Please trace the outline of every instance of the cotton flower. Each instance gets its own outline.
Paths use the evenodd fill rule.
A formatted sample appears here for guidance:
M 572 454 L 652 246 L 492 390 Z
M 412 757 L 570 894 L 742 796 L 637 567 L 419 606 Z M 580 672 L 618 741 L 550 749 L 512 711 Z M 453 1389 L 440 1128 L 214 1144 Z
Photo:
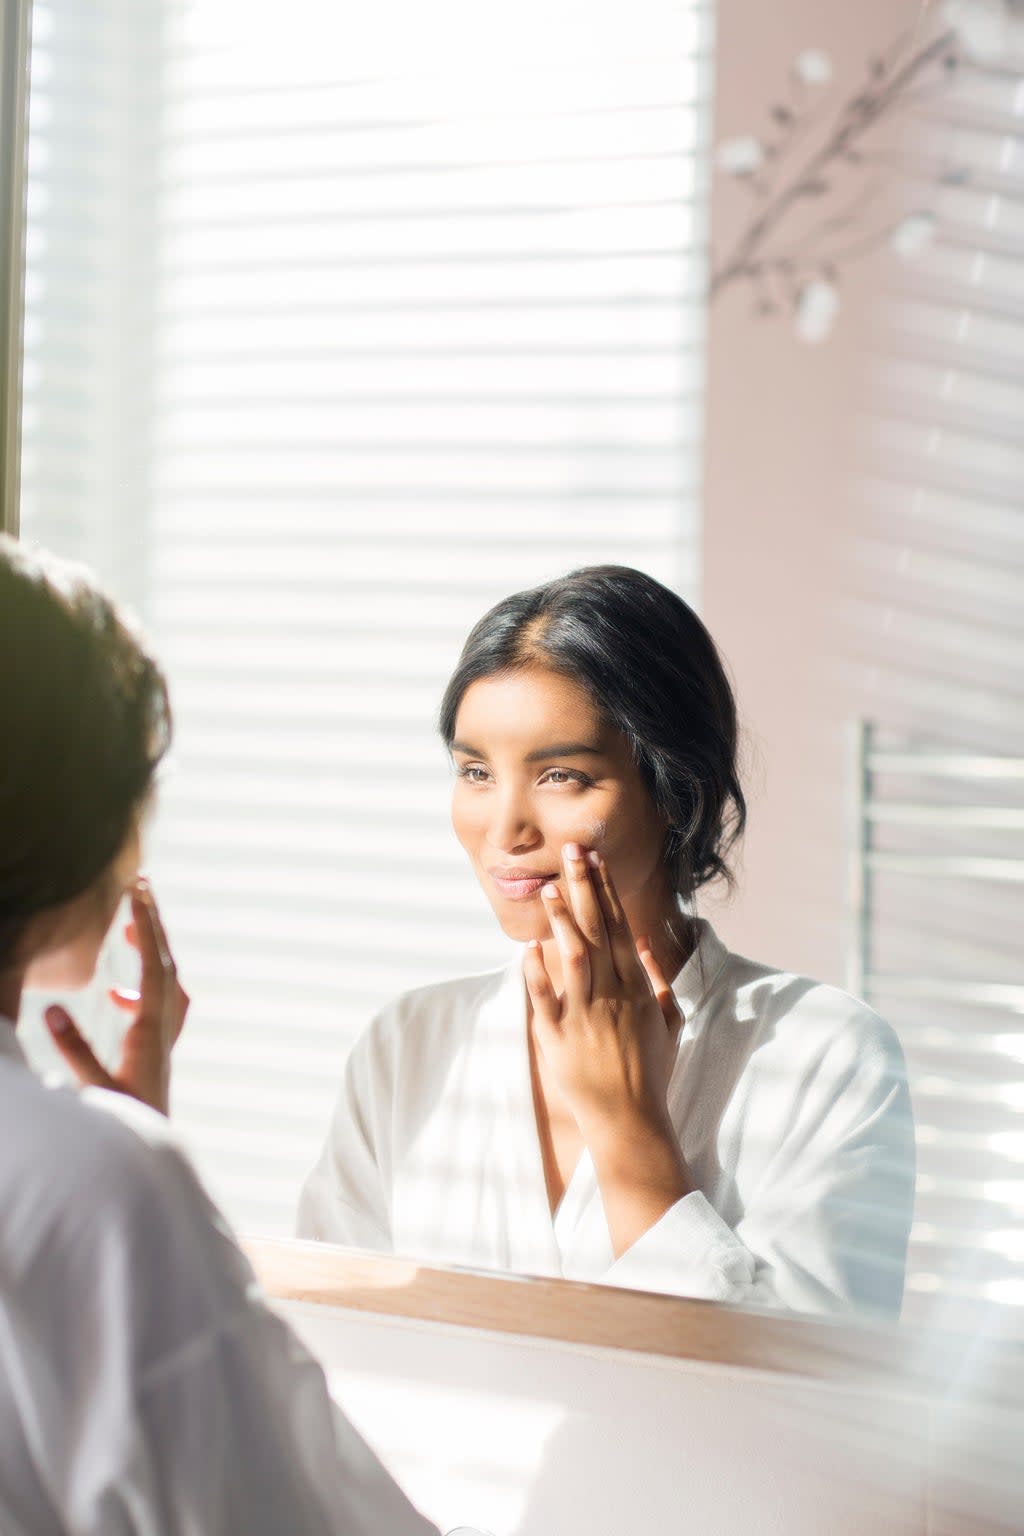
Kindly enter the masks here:
M 761 168 L 765 157 L 763 147 L 758 139 L 751 135 L 730 138 L 719 146 L 716 159 L 719 167 L 730 174 L 740 177 L 751 175 Z
M 809 345 L 819 344 L 826 340 L 832 331 L 840 306 L 838 290 L 833 283 L 822 278 L 812 280 L 803 287 L 798 295 L 795 317 L 796 334 L 801 341 Z
M 942 0 L 942 14 L 945 24 L 957 32 L 968 54 L 980 61 L 992 61 L 1024 41 L 1024 13 L 1018 0 Z
M 821 49 L 806 49 L 799 54 L 794 62 L 794 74 L 801 83 L 812 86 L 829 84 L 833 77 L 833 67 L 830 57 Z
M 934 214 L 927 212 L 918 212 L 909 215 L 897 224 L 890 236 L 890 247 L 903 259 L 912 260 L 931 244 L 936 234 L 937 220 Z

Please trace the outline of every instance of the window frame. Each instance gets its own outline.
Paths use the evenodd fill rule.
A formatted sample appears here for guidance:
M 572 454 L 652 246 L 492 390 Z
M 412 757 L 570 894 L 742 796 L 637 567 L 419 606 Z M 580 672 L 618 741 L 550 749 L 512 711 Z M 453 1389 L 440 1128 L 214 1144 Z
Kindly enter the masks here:
M 16 538 L 20 528 L 20 464 L 24 302 L 29 76 L 29 52 L 32 0 L 0 0 L 0 393 L 0 528 Z

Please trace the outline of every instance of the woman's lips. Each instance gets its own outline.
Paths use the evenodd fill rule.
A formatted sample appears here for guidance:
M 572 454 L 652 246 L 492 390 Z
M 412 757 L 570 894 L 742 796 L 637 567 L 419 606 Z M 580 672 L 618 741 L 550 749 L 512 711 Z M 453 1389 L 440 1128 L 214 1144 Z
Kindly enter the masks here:
M 499 870 L 492 869 L 488 871 L 498 891 L 504 898 L 512 900 L 524 900 L 535 896 L 544 885 L 558 878 L 557 873 L 535 874 L 527 871 Z

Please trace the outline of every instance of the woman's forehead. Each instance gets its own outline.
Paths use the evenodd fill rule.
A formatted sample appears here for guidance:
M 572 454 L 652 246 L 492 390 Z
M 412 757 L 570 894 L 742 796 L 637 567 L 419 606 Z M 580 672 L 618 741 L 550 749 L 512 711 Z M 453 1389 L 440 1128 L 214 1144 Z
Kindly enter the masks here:
M 518 741 L 542 737 L 553 743 L 585 742 L 595 746 L 607 742 L 609 729 L 598 707 L 584 686 L 563 674 L 537 665 L 476 680 L 464 693 L 457 713 L 455 735 L 459 742 L 485 735 Z

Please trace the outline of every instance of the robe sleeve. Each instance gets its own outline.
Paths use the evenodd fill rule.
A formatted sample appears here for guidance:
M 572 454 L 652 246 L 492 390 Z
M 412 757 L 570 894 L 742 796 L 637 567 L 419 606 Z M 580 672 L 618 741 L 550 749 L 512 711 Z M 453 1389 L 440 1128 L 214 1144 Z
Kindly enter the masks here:
M 605 1278 L 608 1284 L 747 1305 L 822 1313 L 860 1310 L 897 1317 L 901 1306 L 907 1243 L 913 1208 L 915 1169 L 913 1121 L 902 1053 L 893 1031 L 882 1027 L 851 1051 L 847 1042 L 826 1053 L 802 1086 L 782 1137 L 764 1135 L 757 1162 L 762 1170 L 734 1227 L 729 1225 L 700 1190 L 685 1196 L 613 1263 Z
M 384 1021 L 379 1015 L 352 1048 L 322 1151 L 301 1192 L 296 1227 L 296 1236 L 358 1248 L 386 1252 L 392 1251 L 389 1190 L 391 1138 L 390 1134 L 391 1074 L 382 1030 Z

